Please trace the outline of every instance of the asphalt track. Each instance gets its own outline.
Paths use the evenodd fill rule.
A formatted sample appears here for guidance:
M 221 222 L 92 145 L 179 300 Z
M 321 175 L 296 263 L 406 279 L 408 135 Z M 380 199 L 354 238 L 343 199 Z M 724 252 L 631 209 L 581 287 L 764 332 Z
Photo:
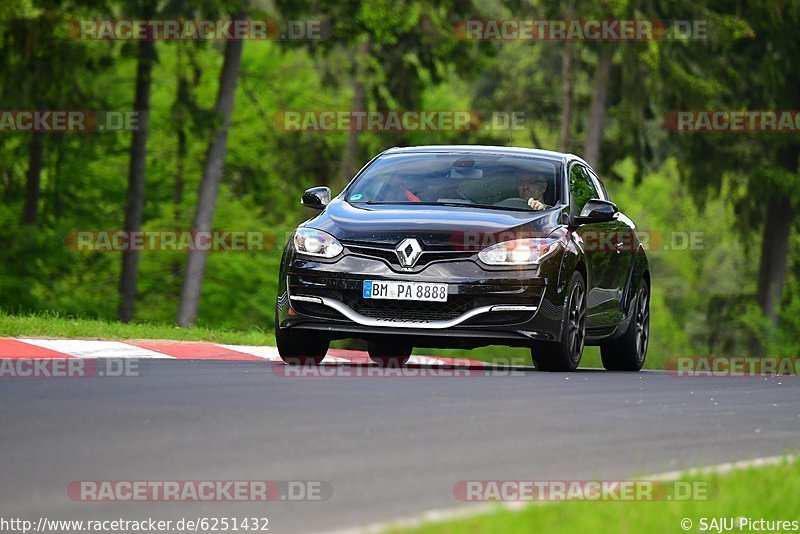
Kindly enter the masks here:
M 48 379 L 4 378 L 0 380 L 0 517 L 64 519 L 169 519 L 208 517 L 269 517 L 269 532 L 303 532 L 336 530 L 411 516 L 432 509 L 476 506 L 454 498 L 453 485 L 466 479 L 614 479 L 796 451 L 800 442 L 800 380 L 796 377 L 676 377 L 663 372 L 619 373 L 589 370 L 571 374 L 526 372 L 449 376 L 287 377 L 282 363 L 265 361 L 151 360 L 140 376 Z M 334 494 L 326 501 L 250 503 L 84 502 L 70 500 L 66 487 L 73 480 L 196 480 L 308 480 L 329 482 Z M 359 365 L 341 364 L 350 375 Z

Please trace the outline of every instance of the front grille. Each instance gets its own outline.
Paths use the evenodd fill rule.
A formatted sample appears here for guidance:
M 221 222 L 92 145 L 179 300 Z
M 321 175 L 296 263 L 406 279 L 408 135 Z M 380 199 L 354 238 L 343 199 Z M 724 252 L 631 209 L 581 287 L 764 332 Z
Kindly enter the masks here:
M 394 249 L 384 249 L 372 247 L 365 247 L 347 244 L 347 248 L 353 253 L 361 255 L 385 260 L 386 261 L 391 264 L 399 264 L 398 258 Z
M 437 261 L 458 260 L 466 260 L 474 255 L 474 251 L 456 250 L 437 250 L 427 249 L 422 251 L 421 255 L 415 265 L 417 269 Z M 351 243 L 345 243 L 345 245 L 350 252 L 359 255 L 379 259 L 384 261 L 393 267 L 399 268 L 400 264 L 394 248 L 384 248 L 372 246 L 363 246 Z
M 446 302 L 408 301 L 401 301 L 377 299 L 364 299 L 358 294 L 354 292 L 345 293 L 344 304 L 360 314 L 370 318 L 388 320 L 405 320 L 417 322 L 427 322 L 451 320 L 458 317 L 472 309 L 472 297 L 465 295 L 451 295 Z

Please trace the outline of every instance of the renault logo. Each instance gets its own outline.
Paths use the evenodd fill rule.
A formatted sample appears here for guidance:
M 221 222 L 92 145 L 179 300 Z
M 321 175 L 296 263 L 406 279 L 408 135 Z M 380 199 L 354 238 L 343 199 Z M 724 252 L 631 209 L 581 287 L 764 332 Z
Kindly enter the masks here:
M 422 248 L 418 240 L 414 238 L 407 238 L 403 240 L 396 246 L 395 251 L 401 266 L 405 268 L 410 268 L 415 265 L 421 254 Z

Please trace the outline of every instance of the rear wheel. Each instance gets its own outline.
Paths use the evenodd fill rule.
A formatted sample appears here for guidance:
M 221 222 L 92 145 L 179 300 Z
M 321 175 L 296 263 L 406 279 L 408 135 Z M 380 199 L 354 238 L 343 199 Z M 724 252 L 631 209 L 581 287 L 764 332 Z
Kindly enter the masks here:
M 601 345 L 601 354 L 603 365 L 607 370 L 622 371 L 639 371 L 644 364 L 649 340 L 649 288 L 646 281 L 642 280 L 637 294 L 634 314 L 625 333 L 620 338 L 605 344 Z
M 370 359 L 374 362 L 383 367 L 401 367 L 406 364 L 410 357 L 413 347 L 406 343 L 395 343 L 388 341 L 382 341 L 378 342 L 372 341 L 368 341 L 367 348 Z
M 319 365 L 324 358 L 329 347 L 329 338 L 322 333 L 306 330 L 293 330 L 280 327 L 276 309 L 275 320 L 275 331 L 277 348 L 281 359 L 288 364 L 309 366 L 310 365 Z
M 584 347 L 586 320 L 586 286 L 582 274 L 576 271 L 573 275 L 570 282 L 563 320 L 562 339 L 557 342 L 537 342 L 532 349 L 532 357 L 539 371 L 574 371 L 578 368 Z

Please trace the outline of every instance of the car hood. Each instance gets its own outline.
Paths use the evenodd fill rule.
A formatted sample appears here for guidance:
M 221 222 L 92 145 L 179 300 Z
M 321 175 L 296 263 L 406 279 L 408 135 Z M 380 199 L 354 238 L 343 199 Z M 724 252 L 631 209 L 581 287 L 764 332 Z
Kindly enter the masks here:
M 354 242 L 393 246 L 406 237 L 416 237 L 425 245 L 432 247 L 450 247 L 457 243 L 484 243 L 523 237 L 544 237 L 559 225 L 561 210 L 553 209 L 540 212 L 531 212 L 455 206 L 434 206 L 409 204 L 399 205 L 354 205 L 336 198 L 319 216 L 306 222 L 305 225 L 327 232 L 344 242 Z

